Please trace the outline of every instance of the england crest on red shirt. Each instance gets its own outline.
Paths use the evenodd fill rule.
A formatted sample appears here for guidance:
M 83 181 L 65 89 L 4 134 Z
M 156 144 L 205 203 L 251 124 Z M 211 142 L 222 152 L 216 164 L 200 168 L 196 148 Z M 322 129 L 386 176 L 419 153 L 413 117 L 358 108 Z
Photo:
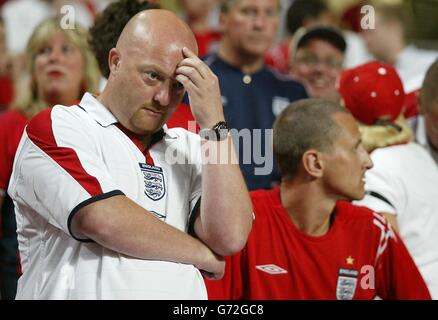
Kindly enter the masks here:
M 336 290 L 336 298 L 339 300 L 352 300 L 354 296 L 356 290 L 358 277 L 359 273 L 357 270 L 349 269 L 345 269 L 341 268 L 339 271 Z

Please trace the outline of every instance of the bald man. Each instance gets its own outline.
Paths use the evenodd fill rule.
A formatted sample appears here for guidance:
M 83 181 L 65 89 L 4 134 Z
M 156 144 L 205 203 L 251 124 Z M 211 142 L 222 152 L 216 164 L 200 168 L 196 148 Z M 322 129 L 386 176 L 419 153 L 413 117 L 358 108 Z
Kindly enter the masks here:
M 19 149 L 8 192 L 11 196 L 17 209 L 18 235 L 23 274 L 19 281 L 17 299 L 207 299 L 202 276 L 212 279 L 221 278 L 224 270 L 223 256 L 239 251 L 244 246 L 252 224 L 252 211 L 250 201 L 224 120 L 217 77 L 197 56 L 197 46 L 190 28 L 170 11 L 148 10 L 135 15 L 124 29 L 115 48 L 111 49 L 108 58 L 110 73 L 107 85 L 98 99 L 87 92 L 78 105 L 70 107 L 57 106 L 36 116 L 28 126 Z M 193 114 L 201 129 L 201 137 L 180 128 L 168 129 L 164 125 L 182 99 L 187 90 Z M 218 166 L 214 156 L 222 160 Z

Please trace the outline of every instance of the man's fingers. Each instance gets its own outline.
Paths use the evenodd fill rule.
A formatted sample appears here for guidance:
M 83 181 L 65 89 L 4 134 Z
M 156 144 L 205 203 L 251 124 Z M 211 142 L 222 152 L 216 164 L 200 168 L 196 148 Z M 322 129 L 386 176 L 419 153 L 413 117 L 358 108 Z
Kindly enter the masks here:
M 187 57 L 181 61 L 179 65 L 180 66 L 187 66 L 195 68 L 201 75 L 204 79 L 208 77 L 210 73 L 213 73 L 211 71 L 203 61 L 191 51 L 187 48 L 183 48 L 183 53 L 186 52 L 188 53 L 183 55 Z M 184 50 L 186 49 L 187 51 Z
M 192 57 L 196 57 L 197 59 L 197 55 L 192 51 L 188 48 L 187 47 L 183 47 L 182 51 L 183 51 L 184 56 L 189 58 Z
M 177 81 L 181 83 L 188 92 L 195 89 L 196 88 L 194 83 L 186 76 L 182 74 L 178 74 L 175 78 Z
M 195 85 L 195 86 L 199 87 L 200 86 L 200 82 L 203 80 L 202 76 L 195 68 L 187 66 L 179 66 L 176 71 L 177 74 L 179 75 L 183 75 L 190 79 Z
M 205 279 L 212 280 L 219 280 L 223 278 L 223 274 L 216 274 L 202 270 L 200 270 L 201 274 Z

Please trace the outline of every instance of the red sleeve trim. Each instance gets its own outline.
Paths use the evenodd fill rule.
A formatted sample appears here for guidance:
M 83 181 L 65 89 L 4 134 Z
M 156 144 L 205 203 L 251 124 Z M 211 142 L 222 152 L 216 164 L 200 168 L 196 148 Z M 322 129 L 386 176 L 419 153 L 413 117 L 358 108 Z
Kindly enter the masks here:
M 93 197 L 94 197 L 103 193 L 101 186 L 97 179 L 86 172 L 82 165 L 76 152 L 71 148 L 57 146 L 52 127 L 52 120 L 51 116 L 52 108 L 49 108 L 40 113 L 32 119 L 26 129 L 27 134 L 30 140 L 65 170 Z

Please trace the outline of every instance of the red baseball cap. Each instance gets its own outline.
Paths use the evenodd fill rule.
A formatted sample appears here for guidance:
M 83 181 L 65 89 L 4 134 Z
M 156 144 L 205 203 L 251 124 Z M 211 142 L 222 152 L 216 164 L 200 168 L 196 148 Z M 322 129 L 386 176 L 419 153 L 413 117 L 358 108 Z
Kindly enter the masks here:
M 345 105 L 352 113 L 355 118 L 361 122 L 368 125 L 375 124 L 378 120 L 387 119 L 391 121 L 395 121 L 403 111 L 405 103 L 405 95 L 402 82 L 394 67 L 384 63 L 373 61 L 351 69 L 344 70 L 341 74 L 338 85 L 338 89 L 344 101 Z

